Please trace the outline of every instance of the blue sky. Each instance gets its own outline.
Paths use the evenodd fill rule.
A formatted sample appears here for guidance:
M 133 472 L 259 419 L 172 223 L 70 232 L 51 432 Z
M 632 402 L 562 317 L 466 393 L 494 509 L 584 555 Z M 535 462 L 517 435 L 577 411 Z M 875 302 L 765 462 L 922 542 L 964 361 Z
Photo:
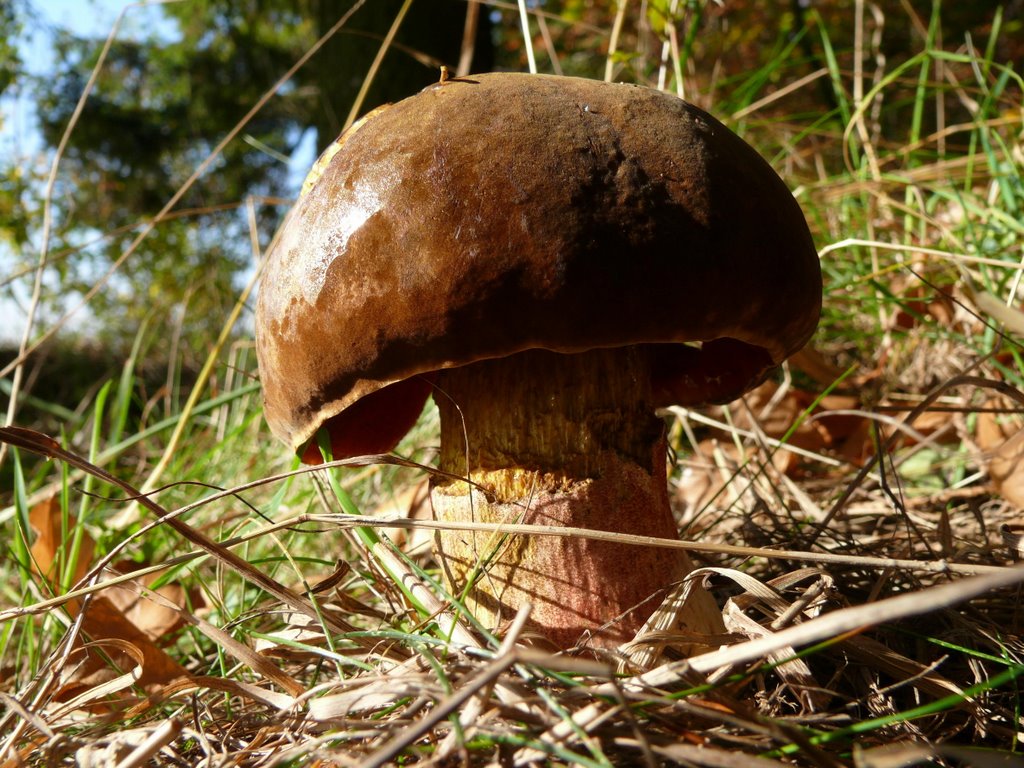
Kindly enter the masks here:
M 26 69 L 33 75 L 45 76 L 53 67 L 53 30 L 63 27 L 80 34 L 106 37 L 121 10 L 127 3 L 122 0 L 36 0 L 31 4 L 33 17 L 25 32 L 20 48 Z M 42 146 L 37 133 L 34 108 L 29 93 L 16 92 L 0 98 L 0 154 L 20 164 L 45 164 L 48 159 L 42 155 Z M 23 332 L 25 316 L 19 303 L 0 297 L 0 343 L 18 342 Z M 0 245 L 0 276 L 15 265 L 12 255 Z M 14 288 L 22 305 L 30 293 L 30 281 L 22 279 Z
M 20 47 L 27 71 L 33 75 L 44 76 L 53 69 L 53 31 L 64 27 L 79 35 L 106 39 L 123 8 L 128 8 L 119 31 L 120 37 L 129 36 L 141 30 L 150 30 L 155 19 L 160 19 L 159 7 L 127 7 L 133 4 L 124 0 L 31 0 L 32 18 Z M 9 98 L 5 96 L 0 102 L 0 151 L 12 152 L 17 158 L 38 151 L 31 100 L 27 97 Z
M 167 36 L 175 35 L 175 30 L 164 18 L 158 3 L 142 6 L 123 0 L 29 0 L 34 15 L 22 41 L 21 51 L 27 69 L 32 75 L 45 76 L 52 70 L 54 31 L 63 28 L 81 36 L 95 37 L 100 45 L 106 39 L 123 9 L 128 8 L 117 31 L 120 39 L 151 35 L 163 26 Z M 0 155 L 24 167 L 35 166 L 41 175 L 47 174 L 52 157 L 39 140 L 31 92 L 5 94 L 0 100 Z M 18 304 L 26 303 L 31 289 L 31 278 L 23 278 L 13 287 L 19 302 L 13 302 L 0 295 L 0 344 L 19 340 L 23 332 L 25 317 Z M 310 141 L 303 152 L 298 153 L 292 164 L 292 173 L 297 187 L 313 159 L 314 149 Z M 0 242 L 0 279 L 14 267 L 15 258 Z

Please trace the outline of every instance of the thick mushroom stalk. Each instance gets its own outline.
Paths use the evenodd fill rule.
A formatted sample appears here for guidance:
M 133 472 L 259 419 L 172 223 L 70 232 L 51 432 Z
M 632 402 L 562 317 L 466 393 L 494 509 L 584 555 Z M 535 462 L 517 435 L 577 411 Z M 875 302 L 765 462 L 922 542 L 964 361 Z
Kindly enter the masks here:
M 433 482 L 432 497 L 435 514 L 441 520 L 562 526 L 673 539 L 679 537 L 667 495 L 665 427 L 654 415 L 647 350 L 642 347 L 622 347 L 569 355 L 535 350 L 441 372 L 435 397 L 441 415 L 441 468 L 452 475 L 471 478 L 473 484 L 447 478 Z M 571 647 L 580 642 L 609 647 L 632 639 L 672 586 L 693 569 L 685 551 L 572 537 L 441 531 L 435 541 L 449 586 L 486 625 L 498 626 L 526 603 L 532 604 L 532 624 L 558 646 Z M 697 589 L 681 616 L 688 630 L 706 634 L 721 631 L 721 617 L 709 594 Z

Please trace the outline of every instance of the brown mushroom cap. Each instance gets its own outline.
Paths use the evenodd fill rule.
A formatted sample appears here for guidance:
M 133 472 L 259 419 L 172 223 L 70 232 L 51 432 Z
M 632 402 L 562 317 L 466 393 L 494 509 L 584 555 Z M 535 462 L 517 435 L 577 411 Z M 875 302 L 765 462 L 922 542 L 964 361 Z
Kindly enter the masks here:
M 674 96 L 643 87 L 543 75 L 491 74 L 449 80 L 369 116 L 339 139 L 318 178 L 290 212 L 269 261 L 257 303 L 256 332 L 266 416 L 273 432 L 299 452 L 329 419 L 337 457 L 390 450 L 414 422 L 430 392 L 429 373 L 535 348 L 567 353 L 625 345 L 652 344 L 657 393 L 682 404 L 733 399 L 806 342 L 817 324 L 821 298 L 820 266 L 802 212 L 783 182 L 755 151 L 711 116 Z M 682 342 L 707 342 L 700 351 Z

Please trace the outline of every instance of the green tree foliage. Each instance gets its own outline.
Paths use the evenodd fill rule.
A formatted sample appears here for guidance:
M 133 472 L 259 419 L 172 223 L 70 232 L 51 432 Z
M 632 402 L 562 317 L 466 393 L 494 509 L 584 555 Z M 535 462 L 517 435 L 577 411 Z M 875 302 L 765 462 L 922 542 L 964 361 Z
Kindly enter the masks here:
M 17 78 L 22 65 L 20 54 L 17 45 L 17 40 L 21 32 L 23 21 L 22 13 L 19 12 L 17 0 L 0 5 L 0 95 L 4 94 Z
M 354 7 L 352 18 L 257 115 L 126 263 L 90 306 L 97 327 L 128 340 L 144 318 L 180 318 L 195 340 L 208 335 L 236 294 L 238 275 L 251 265 L 248 225 L 240 207 L 247 196 L 282 197 L 295 192 L 285 161 L 310 136 L 321 150 L 342 128 L 385 36 L 406 0 L 288 0 L 183 0 L 149 7 L 151 33 L 139 35 L 138 24 L 114 43 L 67 145 L 53 201 L 55 229 L 51 250 L 61 290 L 48 292 L 54 306 L 67 306 L 68 296 L 89 289 L 135 238 L 141 224 L 158 212 L 229 130 L 322 34 Z M 626 14 L 613 57 L 613 79 L 656 83 L 666 65 L 663 55 L 669 31 L 674 31 L 690 98 L 726 114 L 755 102 L 776 87 L 824 67 L 823 28 L 840 51 L 840 68 L 852 70 L 849 4 L 695 0 L 683 3 L 653 0 Z M 473 70 L 490 70 L 494 53 L 511 69 L 525 69 L 525 48 L 515 4 L 475 5 L 464 0 L 414 0 L 360 110 L 405 97 L 436 79 L 439 64 L 455 65 L 459 58 L 467 9 L 481 8 Z M 544 0 L 545 35 L 533 19 L 533 43 L 541 70 L 603 78 L 619 3 L 614 0 Z M 104 43 L 64 34 L 58 37 L 56 70 L 37 84 L 41 130 L 53 156 Z M 915 29 L 904 6 L 916 8 L 918 25 L 927 25 L 932 0 L 878 0 L 885 20 L 881 49 L 867 52 L 869 69 L 880 55 L 892 62 L 905 54 Z M 23 246 L 29 238 L 25 170 L 16 164 L 0 170 L 0 237 Z M 28 0 L 0 0 L 0 87 L 19 75 L 17 57 L 3 58 L 30 8 Z M 983 32 L 999 0 L 959 4 L 946 17 L 945 39 L 962 41 L 967 27 Z M 821 77 L 812 88 L 801 90 L 786 103 L 843 122 L 830 79 Z M 259 203 L 256 210 L 264 244 L 285 206 Z M 499 15 L 496 54 L 487 19 Z M 751 71 L 761 75 L 743 79 L 737 75 Z
M 17 248 L 27 240 L 27 222 L 21 202 L 26 187 L 25 170 L 18 164 L 11 164 L 6 167 L 0 167 L 0 247 Z M 17 43 L 23 31 L 26 10 L 18 0 L 5 3 L 0 3 L 0 99 L 10 96 L 23 78 L 23 63 Z M 4 113 L 0 110 L 0 128 L 4 127 Z
M 99 238 L 99 242 L 58 262 L 65 293 L 84 291 L 128 248 L 143 222 L 155 215 L 238 121 L 306 51 L 354 5 L 354 0 L 192 0 L 161 5 L 151 33 L 119 36 L 99 71 L 99 78 L 69 138 L 54 199 L 59 227 L 53 250 L 74 249 Z M 247 196 L 280 197 L 295 192 L 285 163 L 311 131 L 320 150 L 337 136 L 386 34 L 402 7 L 402 0 L 370 0 L 356 9 L 349 21 L 253 119 L 176 206 L 172 216 L 149 235 L 90 306 L 100 328 L 124 337 L 147 316 L 180 318 L 188 331 L 207 335 L 234 298 L 238 273 L 251 264 L 250 238 L 241 204 Z M 417 0 L 412 3 L 361 110 L 405 97 L 437 79 L 437 66 L 459 61 L 467 5 L 459 0 Z M 51 149 L 57 147 L 99 56 L 103 41 L 76 37 L 65 31 L 58 36 L 56 72 L 38 85 L 41 133 Z M 283 206 L 258 205 L 256 209 L 263 238 L 272 232 Z M 488 50 L 484 36 L 477 50 L 485 68 Z

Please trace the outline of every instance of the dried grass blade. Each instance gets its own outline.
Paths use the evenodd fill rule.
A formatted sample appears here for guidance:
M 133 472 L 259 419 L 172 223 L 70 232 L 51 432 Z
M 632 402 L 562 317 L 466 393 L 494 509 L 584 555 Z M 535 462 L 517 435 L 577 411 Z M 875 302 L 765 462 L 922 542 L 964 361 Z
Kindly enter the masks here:
M 853 632 L 858 632 L 871 626 L 917 616 L 964 602 L 993 590 L 1024 583 L 1024 566 L 1005 567 L 1000 572 L 971 577 L 864 605 L 852 607 L 829 613 L 777 633 L 772 637 L 741 644 L 719 651 L 699 656 L 687 661 L 690 669 L 705 674 L 725 665 L 756 660 L 773 651 L 786 646 L 802 646 Z M 651 684 L 661 687 L 651 679 Z
M 172 718 L 161 723 L 154 729 L 143 742 L 126 757 L 117 764 L 116 768 L 133 768 L 144 765 L 162 749 L 176 739 L 182 731 L 182 725 L 180 721 Z
M 127 582 L 125 586 L 131 588 L 143 597 L 147 598 L 176 613 L 187 623 L 196 628 L 231 656 L 257 674 L 275 683 L 292 696 L 300 696 L 307 690 L 300 682 L 283 671 L 261 654 L 232 637 L 229 633 L 183 609 L 157 592 L 145 589 L 139 583 Z
M 976 708 L 976 703 L 972 698 L 964 696 L 962 689 L 949 680 L 923 664 L 900 654 L 874 639 L 864 636 L 856 636 L 843 640 L 842 647 L 852 657 L 866 664 L 877 668 L 898 680 L 902 680 L 925 692 L 938 698 L 951 695 L 963 696 L 965 707 Z
M 353 687 L 340 693 L 323 695 L 308 701 L 308 714 L 314 720 L 321 722 L 334 720 L 393 706 L 402 699 L 434 694 L 434 687 L 425 677 L 424 673 L 405 666 L 398 675 L 395 670 L 376 679 L 359 678 L 353 682 Z M 409 661 L 419 664 L 420 659 L 416 658 Z
M 126 719 L 136 716 L 140 716 L 152 710 L 155 701 L 164 700 L 182 692 L 199 689 L 210 689 L 249 699 L 258 703 L 284 711 L 294 708 L 297 700 L 291 696 L 263 688 L 254 684 L 222 677 L 196 675 L 173 682 L 160 691 L 160 695 L 141 703 L 126 714 Z
M 1019 768 L 1022 763 L 1019 754 L 1001 751 L 960 747 L 953 745 L 935 745 L 916 742 L 903 742 L 867 749 L 854 749 L 857 768 L 899 768 L 921 764 L 934 758 L 943 758 L 955 760 L 960 764 L 980 768 Z
M 3 427 L 0 431 L 0 442 L 6 442 L 52 459 L 57 459 L 86 472 L 107 483 L 123 490 L 189 542 L 236 570 L 243 578 L 272 595 L 294 609 L 303 613 L 318 621 L 324 621 L 335 631 L 345 632 L 344 628 L 334 626 L 329 617 L 322 617 L 306 599 L 255 568 L 242 558 L 187 524 L 181 521 L 147 496 L 140 494 L 135 487 L 79 456 L 60 447 L 56 441 L 45 435 L 28 429 Z
M 48 718 L 51 724 L 58 723 L 65 717 L 76 711 L 104 701 L 109 696 L 132 686 L 142 677 L 144 666 L 144 658 L 141 651 L 129 642 L 112 638 L 108 638 L 101 641 L 83 644 L 82 648 L 86 650 L 101 647 L 112 647 L 133 660 L 134 666 L 127 672 L 88 688 L 76 696 L 57 706 L 50 714 Z
M 510 653 L 491 662 L 468 680 L 462 688 L 432 709 L 430 713 L 415 724 L 392 738 L 360 764 L 360 768 L 370 768 L 385 764 L 430 731 L 479 692 L 495 682 L 506 670 L 518 661 L 515 653 Z
M 812 552 L 794 549 L 783 550 L 764 547 L 743 546 L 659 538 L 580 528 L 524 524 L 465 522 L 450 523 L 445 521 L 398 518 L 377 518 L 344 514 L 316 514 L 307 516 L 307 521 L 347 526 L 384 527 L 439 530 L 496 531 L 510 535 L 552 536 L 569 537 L 642 546 L 680 549 L 749 558 L 768 558 L 883 569 L 897 569 L 933 573 L 985 574 L 1002 572 L 1004 567 L 979 564 L 951 563 L 944 560 L 916 560 L 900 558 L 847 555 L 824 552 Z
M 863 630 L 870 626 L 912 617 L 961 603 L 995 589 L 1013 586 L 1024 582 L 1024 566 L 1013 566 L 994 573 L 972 577 L 865 605 L 857 606 L 833 612 L 780 631 L 769 637 L 760 638 L 686 660 L 670 663 L 638 676 L 611 684 L 597 686 L 590 692 L 595 696 L 615 696 L 617 686 L 626 691 L 640 693 L 654 689 L 666 689 L 692 683 L 695 675 L 703 677 L 723 667 L 762 660 L 769 654 L 788 647 L 799 647 Z M 571 723 L 559 723 L 540 738 L 545 742 L 563 743 L 577 731 L 588 732 L 607 714 L 608 705 L 602 703 L 589 705 L 573 715 Z M 525 765 L 539 757 L 536 749 L 526 748 L 516 754 L 515 766 Z
M 748 754 L 680 743 L 673 744 L 649 744 L 649 748 L 659 756 L 678 763 L 691 764 L 708 768 L 749 768 L 752 764 L 758 768 L 791 768 L 790 764 L 762 757 L 755 760 Z M 618 738 L 614 742 L 620 746 L 639 748 L 641 744 L 632 738 Z
M 804 706 L 811 712 L 819 712 L 826 709 L 833 695 L 817 684 L 807 663 L 796 656 L 795 650 L 791 647 L 785 647 L 767 654 L 768 660 L 775 665 L 775 672 L 784 683 L 790 687 Z M 771 637 L 774 633 L 756 622 L 741 611 L 731 600 L 725 610 L 726 626 L 731 630 L 753 638 L 762 637 Z M 721 678 L 720 673 L 715 678 Z
M 440 745 L 437 754 L 439 759 L 446 759 L 459 745 L 460 740 L 468 737 L 471 729 L 483 711 L 484 706 L 489 699 L 494 683 L 486 685 L 477 696 L 473 698 L 461 713 L 459 719 L 460 730 L 452 730 Z M 512 654 L 529 617 L 532 607 L 529 603 L 520 608 L 498 650 L 498 658 Z

